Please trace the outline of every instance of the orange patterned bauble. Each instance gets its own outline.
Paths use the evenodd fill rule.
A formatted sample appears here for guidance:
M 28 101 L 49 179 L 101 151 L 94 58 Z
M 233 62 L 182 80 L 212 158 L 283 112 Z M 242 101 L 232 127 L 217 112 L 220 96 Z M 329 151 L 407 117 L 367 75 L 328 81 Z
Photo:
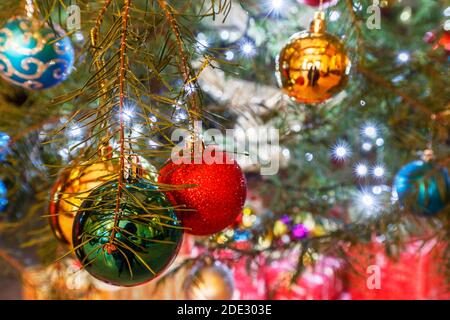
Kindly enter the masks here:
M 294 100 L 301 103 L 319 103 L 325 101 L 344 89 L 347 83 L 351 65 L 350 61 L 342 44 L 338 38 L 326 32 L 326 27 L 323 12 L 317 12 L 311 24 L 310 30 L 297 33 L 292 36 L 287 44 L 281 51 L 277 60 L 277 77 L 280 86 L 286 94 Z

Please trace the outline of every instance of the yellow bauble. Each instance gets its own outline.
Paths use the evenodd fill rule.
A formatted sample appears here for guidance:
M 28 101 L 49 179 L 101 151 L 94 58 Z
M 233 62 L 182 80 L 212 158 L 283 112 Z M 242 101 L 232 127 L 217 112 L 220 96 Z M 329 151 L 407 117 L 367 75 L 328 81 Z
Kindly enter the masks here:
M 190 300 L 228 300 L 232 299 L 234 288 L 234 280 L 232 272 L 229 268 L 220 262 L 216 261 L 215 263 L 209 264 L 200 263 L 200 265 L 195 266 L 190 275 L 186 279 L 184 283 L 186 298 Z
M 88 196 L 90 192 L 102 184 L 111 180 L 116 179 L 120 170 L 118 161 L 110 159 L 112 156 L 110 147 L 106 147 L 100 151 L 101 157 L 97 163 L 76 165 L 64 170 L 60 175 L 51 192 L 49 211 L 50 215 L 50 224 L 58 240 L 67 244 L 72 245 L 72 229 L 75 216 L 84 199 Z M 132 169 L 145 179 L 152 181 L 156 181 L 156 168 L 144 159 L 134 156 L 133 163 L 137 168 Z
M 281 51 L 277 59 L 277 78 L 280 86 L 285 93 L 294 100 L 301 103 L 320 103 L 330 98 L 337 93 L 343 90 L 347 83 L 351 64 L 343 45 L 337 37 L 326 33 L 326 29 L 323 12 L 318 12 L 311 24 L 310 30 L 301 32 L 296 34 L 291 37 L 288 43 Z
M 81 204 L 91 191 L 102 184 L 117 177 L 118 165 L 113 164 L 112 160 L 108 160 L 88 165 L 80 165 L 72 167 L 63 171 L 53 188 L 51 194 L 49 212 L 50 210 L 50 224 L 58 240 L 67 244 L 72 244 L 72 229 L 74 218 Z

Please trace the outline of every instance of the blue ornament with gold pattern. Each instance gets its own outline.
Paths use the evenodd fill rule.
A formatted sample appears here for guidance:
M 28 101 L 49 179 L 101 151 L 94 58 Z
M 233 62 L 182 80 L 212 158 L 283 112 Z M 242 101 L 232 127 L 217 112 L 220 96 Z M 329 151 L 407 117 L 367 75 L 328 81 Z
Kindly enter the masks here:
M 4 212 L 8 203 L 7 196 L 7 189 L 3 181 L 1 179 L 0 181 L 0 212 Z
M 65 80 L 72 71 L 74 62 L 74 49 L 72 43 L 63 30 L 55 23 L 52 29 L 46 24 L 32 18 L 30 19 L 19 16 L 10 19 L 0 31 L 0 75 L 12 84 L 31 90 L 40 90 L 50 88 Z
M 444 209 L 450 202 L 450 181 L 447 169 L 437 165 L 432 161 L 426 161 L 418 160 L 410 163 L 401 168 L 394 180 L 394 187 L 402 204 L 416 214 L 430 216 L 436 215 Z
M 3 132 L 0 132 L 0 162 L 4 162 L 6 159 L 6 157 L 9 152 L 9 148 L 10 136 L 7 134 Z

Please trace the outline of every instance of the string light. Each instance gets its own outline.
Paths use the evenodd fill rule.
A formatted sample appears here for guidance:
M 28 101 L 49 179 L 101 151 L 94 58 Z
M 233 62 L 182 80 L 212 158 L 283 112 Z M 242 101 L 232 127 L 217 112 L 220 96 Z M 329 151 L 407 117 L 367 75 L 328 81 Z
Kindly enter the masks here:
M 200 32 L 197 36 L 197 42 L 196 47 L 200 52 L 204 51 L 208 48 L 209 44 L 209 42 L 205 34 L 201 33 Z
M 72 137 L 77 137 L 81 135 L 82 133 L 82 129 L 76 124 L 72 126 L 69 130 L 69 135 Z
M 312 153 L 305 153 L 305 157 L 308 162 L 311 162 L 312 161 L 314 157 Z
M 228 51 L 226 51 L 225 54 L 225 59 L 229 61 L 233 60 L 234 58 L 234 52 L 230 50 Z
M 368 142 L 366 142 L 362 144 L 362 149 L 367 152 L 371 150 L 372 148 L 372 144 Z
M 379 147 L 380 147 L 384 145 L 384 139 L 380 138 L 379 137 L 376 141 L 376 145 Z
M 122 112 L 122 116 L 125 121 L 131 121 L 131 120 L 134 116 L 134 112 L 132 107 L 125 107 Z
M 249 58 L 254 56 L 256 53 L 256 51 L 254 46 L 251 42 L 247 41 L 245 41 L 241 44 L 240 49 L 242 55 Z
M 374 139 L 377 137 L 378 133 L 378 129 L 376 125 L 372 123 L 365 123 L 361 129 L 361 133 L 365 136 L 369 138 Z
M 282 0 L 269 0 L 269 4 L 266 6 L 270 7 L 270 14 L 280 15 L 284 6 L 284 1 Z
M 228 40 L 230 36 L 230 35 L 229 31 L 225 30 L 222 30 L 220 33 L 220 38 L 223 40 Z
M 380 205 L 380 204 L 376 196 L 373 195 L 370 191 L 366 190 L 360 190 L 362 191 L 357 192 L 355 198 L 355 208 L 359 211 L 367 215 L 371 215 L 372 214 L 379 209 Z
M 366 164 L 362 163 L 357 163 L 359 164 L 356 164 L 354 171 L 357 176 L 360 177 L 365 177 L 368 173 L 369 170 Z
M 377 165 L 373 168 L 372 172 L 374 176 L 374 177 L 378 178 L 382 178 L 385 174 L 385 169 L 383 165 Z
M 373 194 L 377 195 L 381 194 L 382 190 L 382 187 L 380 186 L 374 186 L 372 189 Z
M 337 21 L 339 19 L 340 15 L 341 14 L 337 11 L 333 11 L 331 12 L 329 17 L 330 21 Z
M 410 57 L 409 53 L 405 52 L 400 52 L 397 57 L 397 60 L 401 63 L 405 63 L 409 61 Z
M 345 160 L 351 156 L 351 151 L 347 142 L 343 141 L 339 141 L 332 147 L 331 152 L 333 159 L 340 160 Z

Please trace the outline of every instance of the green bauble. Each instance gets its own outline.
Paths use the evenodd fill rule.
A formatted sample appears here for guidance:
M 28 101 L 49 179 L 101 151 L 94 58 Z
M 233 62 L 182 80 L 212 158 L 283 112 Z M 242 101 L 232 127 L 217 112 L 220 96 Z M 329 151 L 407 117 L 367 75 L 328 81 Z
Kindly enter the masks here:
M 160 275 L 173 260 L 179 249 L 182 240 L 183 232 L 172 209 L 170 204 L 162 193 L 156 187 L 145 180 L 140 180 L 133 183 L 125 183 L 121 194 L 120 209 L 116 223 L 117 227 L 114 232 L 116 204 L 118 181 L 116 180 L 104 184 L 94 190 L 83 202 L 75 218 L 73 228 L 73 242 L 76 255 L 86 270 L 95 277 L 107 283 L 120 286 L 133 286 L 145 283 Z

